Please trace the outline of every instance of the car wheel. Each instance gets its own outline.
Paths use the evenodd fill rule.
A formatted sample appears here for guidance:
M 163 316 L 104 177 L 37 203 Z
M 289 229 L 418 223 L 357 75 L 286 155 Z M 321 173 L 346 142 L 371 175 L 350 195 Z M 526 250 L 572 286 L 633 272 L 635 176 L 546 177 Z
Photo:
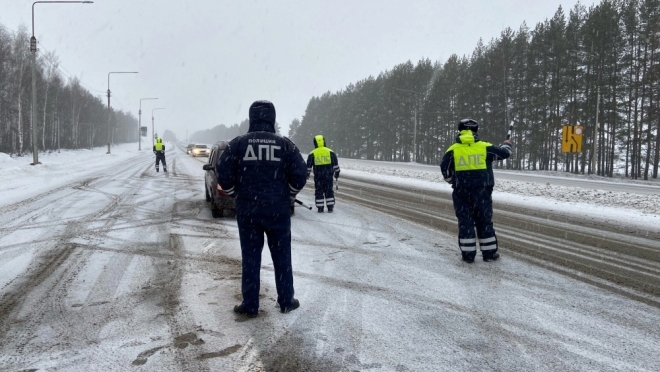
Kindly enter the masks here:
M 208 189 L 205 185 L 205 193 L 206 201 L 209 202 L 212 200 L 211 197 L 211 196 L 208 191 Z
M 211 207 L 212 217 L 214 218 L 218 218 L 222 217 L 222 209 L 218 208 L 215 202 L 214 198 L 212 198 L 211 203 Z

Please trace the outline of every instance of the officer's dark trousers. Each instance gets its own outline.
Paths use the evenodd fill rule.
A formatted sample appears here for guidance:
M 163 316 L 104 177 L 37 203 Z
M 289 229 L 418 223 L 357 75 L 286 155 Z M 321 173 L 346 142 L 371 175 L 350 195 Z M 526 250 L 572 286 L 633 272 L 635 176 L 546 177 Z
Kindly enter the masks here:
M 314 177 L 315 189 L 315 201 L 316 207 L 320 208 L 324 207 L 324 204 L 328 206 L 330 210 L 334 206 L 335 202 L 333 188 L 333 184 L 332 175 L 326 177 Z
M 160 161 L 161 162 L 163 163 L 163 167 L 165 168 L 167 167 L 165 158 L 165 154 L 162 152 L 157 152 L 156 155 L 156 167 L 158 170 L 159 166 Z
M 258 312 L 259 302 L 261 258 L 264 242 L 264 234 L 266 235 L 274 267 L 275 281 L 278 297 L 277 301 L 280 307 L 287 307 L 291 305 L 294 295 L 293 278 L 291 260 L 291 229 L 290 210 L 288 202 L 274 208 L 272 204 L 253 203 L 237 200 L 237 219 L 242 255 L 242 286 L 243 304 L 248 312 Z
M 458 232 L 459 246 L 463 254 L 469 257 L 476 257 L 476 244 L 478 239 L 482 254 L 491 254 L 497 251 L 497 240 L 493 226 L 492 219 L 492 187 L 476 187 L 472 188 L 455 188 L 452 195 L 456 216 L 458 220 L 459 234 Z

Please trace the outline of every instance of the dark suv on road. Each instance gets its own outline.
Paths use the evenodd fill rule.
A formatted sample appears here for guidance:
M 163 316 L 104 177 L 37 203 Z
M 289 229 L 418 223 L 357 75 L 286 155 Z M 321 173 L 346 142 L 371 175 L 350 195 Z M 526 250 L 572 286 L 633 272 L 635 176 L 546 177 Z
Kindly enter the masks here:
M 226 148 L 229 142 L 225 141 L 220 141 L 212 146 L 208 163 L 203 165 L 203 170 L 205 170 L 205 189 L 206 201 L 211 202 L 211 209 L 213 217 L 216 218 L 223 216 L 223 212 L 227 214 L 235 214 L 235 203 L 234 199 L 228 196 L 220 187 L 217 182 L 217 177 L 215 167 L 222 153 Z

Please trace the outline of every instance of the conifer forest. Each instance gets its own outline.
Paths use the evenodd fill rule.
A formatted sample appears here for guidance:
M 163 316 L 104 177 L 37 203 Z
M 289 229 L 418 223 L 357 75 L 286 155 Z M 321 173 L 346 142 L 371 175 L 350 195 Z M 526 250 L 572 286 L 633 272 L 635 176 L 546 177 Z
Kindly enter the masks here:
M 289 135 L 304 151 L 311 148 L 313 135 L 323 134 L 329 146 L 341 157 L 438 164 L 445 150 L 455 140 L 458 120 L 470 117 L 480 122 L 479 137 L 496 145 L 505 139 L 509 126 L 513 124 L 514 157 L 502 166 L 524 170 L 550 170 L 645 179 L 658 177 L 660 144 L 660 0 L 607 0 L 590 7 L 578 4 L 567 13 L 561 7 L 549 18 L 533 27 L 523 24 L 516 30 L 506 27 L 499 36 L 487 42 L 480 41 L 470 56 L 451 55 L 445 62 L 434 62 L 425 58 L 415 64 L 410 61 L 395 66 L 391 69 L 350 84 L 340 91 L 311 98 L 301 120 L 292 120 Z M 561 153 L 562 127 L 566 124 L 583 126 L 582 153 Z

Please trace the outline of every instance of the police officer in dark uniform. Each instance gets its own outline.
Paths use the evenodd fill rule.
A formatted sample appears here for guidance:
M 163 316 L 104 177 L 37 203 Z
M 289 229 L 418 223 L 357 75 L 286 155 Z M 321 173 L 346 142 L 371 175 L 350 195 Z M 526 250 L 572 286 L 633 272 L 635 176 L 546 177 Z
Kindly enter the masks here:
M 153 151 L 156 156 L 156 164 L 155 162 L 156 171 L 159 172 L 159 163 L 162 162 L 163 166 L 164 172 L 167 172 L 165 154 L 165 146 L 162 142 L 162 138 L 157 138 L 155 145 L 153 147 Z
M 338 179 L 340 171 L 336 154 L 330 149 L 325 146 L 325 141 L 323 135 L 316 135 L 313 140 L 315 149 L 310 152 L 307 159 L 307 177 L 308 179 L 313 169 L 314 174 L 315 192 L 315 201 L 319 213 L 324 212 L 324 206 L 327 204 L 328 212 L 332 214 L 335 203 L 333 188 L 333 182 L 332 177 Z
M 242 304 L 234 306 L 234 312 L 252 317 L 258 316 L 260 281 L 261 258 L 265 233 L 274 266 L 276 288 L 278 296 L 277 300 L 281 313 L 286 313 L 299 307 L 299 301 L 294 298 L 293 276 L 291 260 L 291 227 L 290 204 L 306 183 L 306 170 L 305 163 L 297 147 L 290 140 L 275 133 L 275 124 L 276 112 L 273 104 L 268 101 L 255 101 L 248 110 L 250 123 L 248 133 L 231 140 L 216 165 L 217 181 L 228 195 L 236 198 L 237 221 L 242 253 Z
M 477 237 L 484 261 L 493 261 L 499 259 L 497 240 L 492 221 L 492 193 L 494 185 L 494 177 L 492 169 L 492 162 L 499 159 L 506 159 L 511 155 L 512 147 L 509 140 L 505 140 L 501 146 L 495 146 L 490 143 L 479 140 L 477 133 L 479 125 L 474 119 L 463 119 L 458 124 L 459 133 L 454 144 L 449 147 L 442 160 L 440 166 L 445 181 L 452 184 L 453 191 L 452 198 L 459 226 L 458 240 L 463 260 L 473 264 L 476 254 Z

